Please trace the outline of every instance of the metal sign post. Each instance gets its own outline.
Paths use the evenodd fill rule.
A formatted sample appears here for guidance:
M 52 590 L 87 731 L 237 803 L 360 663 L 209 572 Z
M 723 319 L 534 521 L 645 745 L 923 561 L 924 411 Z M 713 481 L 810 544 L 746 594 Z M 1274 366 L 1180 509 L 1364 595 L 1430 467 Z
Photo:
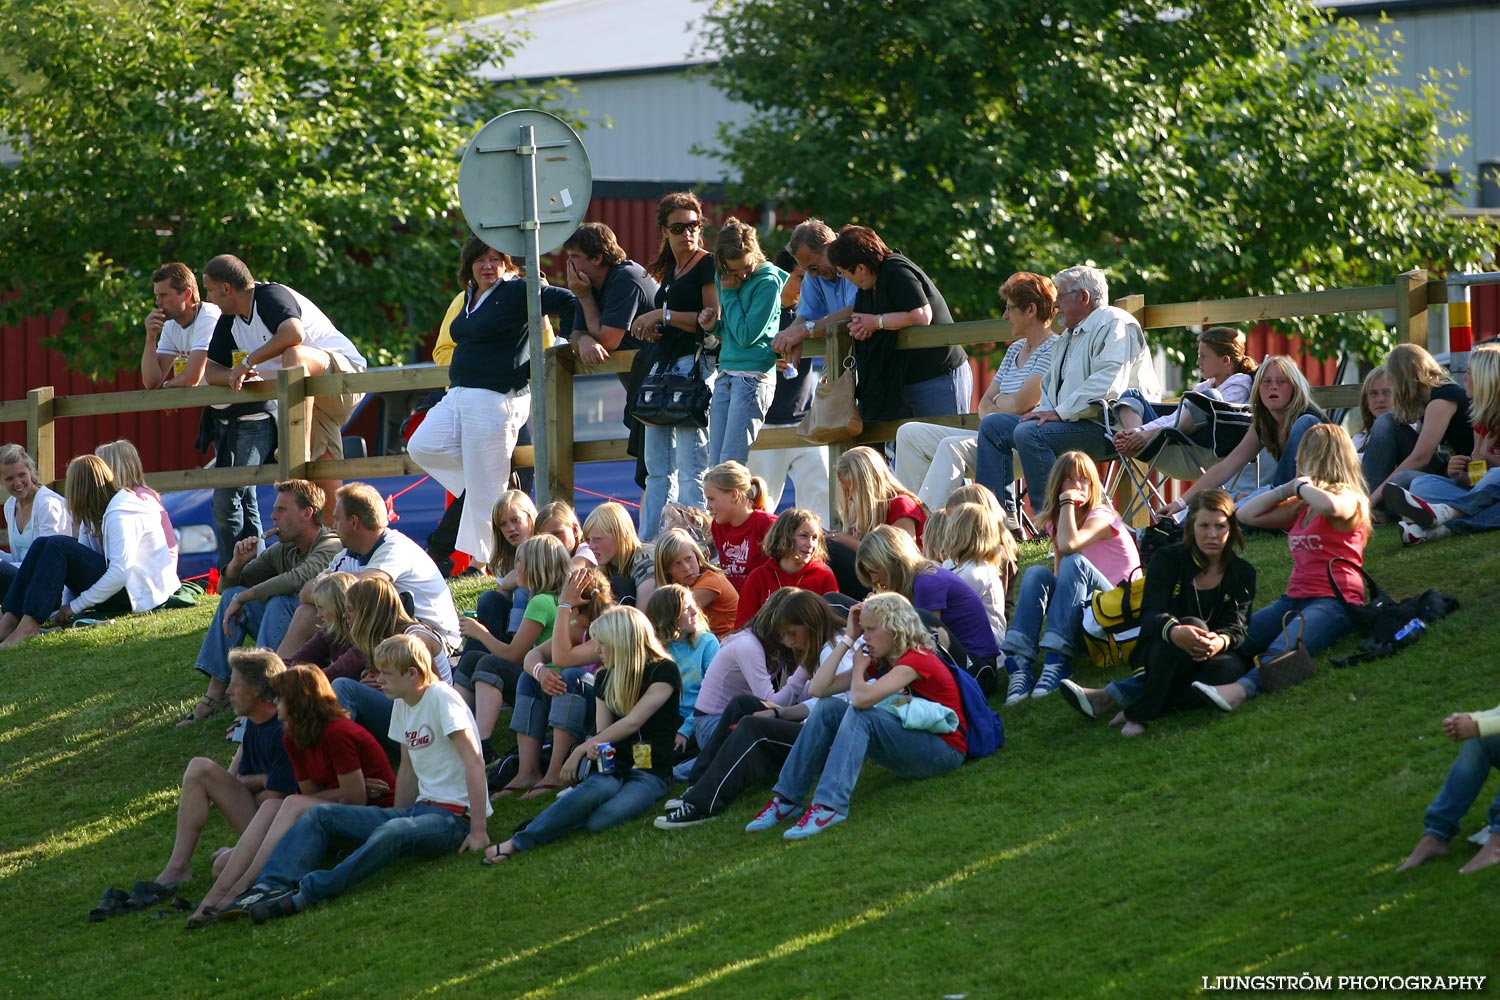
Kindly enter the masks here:
M 484 125 L 464 153 L 459 172 L 459 204 L 472 231 L 494 250 L 526 258 L 529 353 L 534 459 L 537 501 L 542 505 L 554 499 L 551 495 L 551 462 L 571 461 L 571 456 L 549 454 L 544 384 L 545 374 L 540 256 L 561 246 L 580 224 L 591 200 L 592 176 L 586 151 L 574 130 L 553 115 L 530 109 L 506 112 Z

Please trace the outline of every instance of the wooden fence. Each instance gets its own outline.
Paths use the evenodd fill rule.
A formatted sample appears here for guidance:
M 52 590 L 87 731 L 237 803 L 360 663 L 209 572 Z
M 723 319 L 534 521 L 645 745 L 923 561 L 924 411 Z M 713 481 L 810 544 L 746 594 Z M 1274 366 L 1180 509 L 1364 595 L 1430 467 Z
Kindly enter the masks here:
M 289 478 L 354 480 L 422 472 L 408 454 L 309 462 L 304 430 L 313 396 L 417 390 L 447 387 L 447 367 L 420 365 L 350 374 L 307 376 L 302 368 L 279 371 L 274 382 L 253 383 L 239 392 L 223 387 L 201 387 L 56 397 L 51 387 L 32 388 L 25 399 L 0 403 L 0 423 L 25 420 L 28 451 L 35 457 L 42 482 L 56 482 L 60 472 L 55 451 L 55 422 L 72 417 L 130 413 L 236 402 L 251 398 L 275 398 L 279 405 L 279 460 L 276 465 L 155 472 L 146 479 L 158 491 L 267 484 Z M 1390 285 L 1236 299 L 1149 305 L 1141 295 L 1128 296 L 1114 303 L 1137 317 L 1145 330 L 1256 322 L 1298 317 L 1393 310 L 1399 340 L 1427 346 L 1427 308 L 1447 301 L 1442 281 L 1429 281 L 1424 270 L 1400 273 Z M 574 442 L 573 387 L 575 375 L 628 371 L 634 352 L 617 352 L 601 365 L 584 368 L 566 343 L 547 351 L 541 390 L 547 393 L 549 455 L 560 457 L 538 475 L 539 498 L 573 498 L 575 463 L 626 459 L 626 439 Z M 934 327 L 908 328 L 898 334 L 901 349 L 1008 342 L 1014 337 L 1008 322 L 989 319 Z M 824 356 L 830 365 L 841 365 L 852 349 L 846 333 L 838 329 L 828 338 L 810 338 L 804 345 L 804 356 Z M 830 446 L 832 465 L 848 446 L 893 440 L 900 421 L 868 422 L 858 441 Z M 763 430 L 754 448 L 812 447 L 788 427 Z M 1316 387 L 1315 399 L 1327 408 L 1356 405 L 1358 386 Z M 977 429 L 976 414 L 923 419 L 958 428 Z M 521 447 L 514 456 L 518 467 L 533 464 L 532 448 Z

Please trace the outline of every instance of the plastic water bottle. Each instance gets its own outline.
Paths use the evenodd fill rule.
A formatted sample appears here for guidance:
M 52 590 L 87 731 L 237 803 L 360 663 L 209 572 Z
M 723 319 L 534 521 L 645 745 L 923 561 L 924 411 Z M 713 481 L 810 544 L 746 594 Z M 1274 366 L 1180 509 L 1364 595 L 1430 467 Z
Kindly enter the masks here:
M 1425 622 L 1418 617 L 1413 619 L 1396 632 L 1393 638 L 1396 643 L 1400 643 L 1410 640 L 1414 640 L 1426 627 Z

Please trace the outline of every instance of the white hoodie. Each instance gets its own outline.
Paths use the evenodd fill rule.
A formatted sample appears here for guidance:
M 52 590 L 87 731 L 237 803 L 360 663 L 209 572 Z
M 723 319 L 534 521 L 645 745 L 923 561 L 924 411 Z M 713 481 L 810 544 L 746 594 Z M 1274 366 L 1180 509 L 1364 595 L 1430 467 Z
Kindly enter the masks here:
M 124 588 L 128 592 L 133 612 L 149 611 L 158 607 L 180 587 L 175 561 L 165 536 L 159 507 L 128 490 L 120 490 L 110 501 L 102 522 L 102 552 L 107 562 L 104 575 L 68 605 L 75 615 L 106 600 Z

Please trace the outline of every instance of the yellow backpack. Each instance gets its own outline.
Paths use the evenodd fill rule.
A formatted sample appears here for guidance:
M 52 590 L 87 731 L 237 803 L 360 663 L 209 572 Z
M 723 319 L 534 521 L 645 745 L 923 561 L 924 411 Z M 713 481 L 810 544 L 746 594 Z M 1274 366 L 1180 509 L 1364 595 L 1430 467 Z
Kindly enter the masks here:
M 1096 665 L 1102 667 L 1128 666 L 1132 651 L 1140 635 L 1141 623 L 1141 606 L 1145 581 L 1143 571 L 1136 569 L 1125 584 L 1109 590 L 1096 591 L 1084 605 L 1083 618 L 1084 641 L 1091 660 Z

